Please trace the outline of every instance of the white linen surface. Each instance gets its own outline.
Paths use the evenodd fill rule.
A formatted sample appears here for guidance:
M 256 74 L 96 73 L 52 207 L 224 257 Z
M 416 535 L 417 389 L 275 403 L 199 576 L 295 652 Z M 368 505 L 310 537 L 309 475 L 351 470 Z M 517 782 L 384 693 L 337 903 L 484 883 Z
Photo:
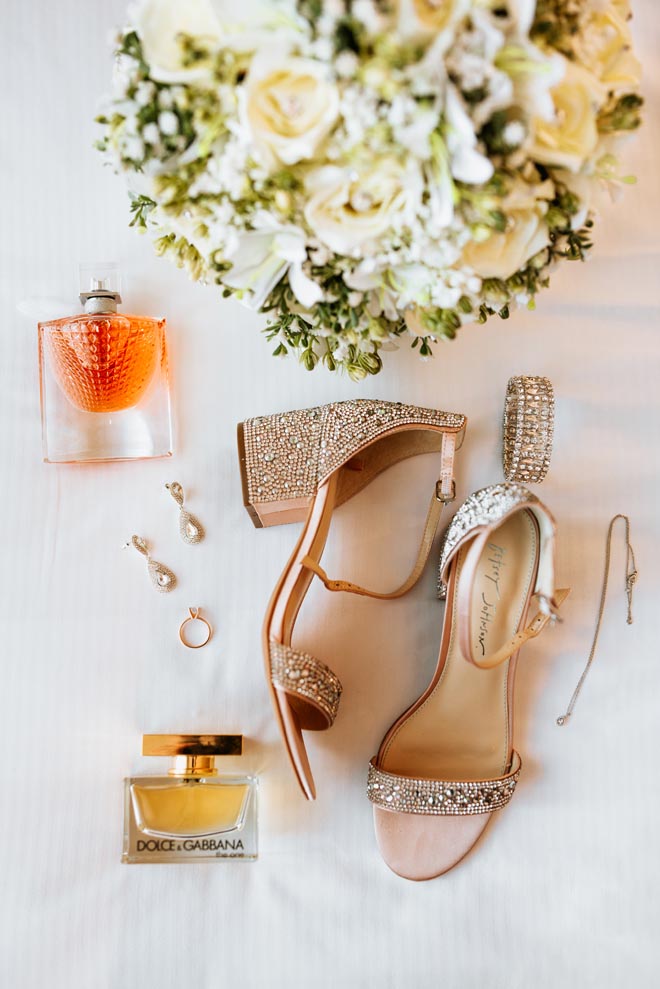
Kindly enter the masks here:
M 124 187 L 92 151 L 92 118 L 109 77 L 108 30 L 123 19 L 124 1 L 49 4 L 25 0 L 2 8 L 2 178 L 0 420 L 3 513 L 0 584 L 3 667 L 0 718 L 4 770 L 0 816 L 0 986 L 4 989 L 176 989 L 414 986 L 431 989 L 657 986 L 660 861 L 658 834 L 658 479 L 660 270 L 658 152 L 660 14 L 654 0 L 636 3 L 635 35 L 646 66 L 646 127 L 630 150 L 629 167 L 640 180 L 598 224 L 593 260 L 558 271 L 536 311 L 465 330 L 426 364 L 407 351 L 387 356 L 384 373 L 361 384 L 272 359 L 257 317 L 154 257 L 148 241 L 130 231 Z M 287 766 L 261 671 L 260 626 L 268 596 L 292 546 L 297 526 L 256 531 L 243 508 L 234 439 L 236 422 L 248 416 L 358 396 L 402 400 L 466 413 L 471 423 L 458 462 L 459 497 L 500 477 L 500 415 L 507 377 L 520 372 L 548 374 L 557 393 L 556 449 L 550 476 L 539 492 L 559 519 L 558 580 L 573 587 L 562 624 L 523 650 L 516 700 L 517 737 L 525 768 L 516 798 L 461 867 L 437 881 L 415 885 L 390 874 L 377 854 L 364 787 L 366 767 L 388 725 L 428 682 L 437 654 L 442 616 L 430 569 L 413 593 L 394 604 L 326 593 L 314 585 L 301 613 L 296 641 L 334 667 L 346 688 L 334 730 L 307 737 L 320 798 L 306 804 Z M 16 302 L 30 295 L 68 295 L 74 312 L 79 260 L 117 258 L 127 278 L 124 310 L 168 317 L 177 428 L 176 456 L 170 461 L 92 466 L 52 466 L 41 463 L 36 328 L 16 312 Z M 244 731 L 249 738 L 241 765 L 261 775 L 260 860 L 255 864 L 121 866 L 122 777 L 159 767 L 139 755 L 142 731 Z M 325 558 L 329 573 L 383 588 L 395 584 L 411 563 L 437 467 L 435 457 L 397 465 L 337 513 Z M 556 728 L 589 649 L 599 592 L 607 521 L 620 511 L 630 513 L 640 575 L 633 627 L 625 626 L 622 543 L 617 541 L 608 609 L 598 658 L 569 728 Z M 179 587 L 167 597 L 153 593 L 141 557 L 119 547 L 136 531 L 179 576 Z M 209 536 L 192 549 L 179 542 L 175 505 L 162 485 L 180 479 Z M 180 646 L 176 631 L 189 605 L 200 605 L 217 628 L 211 646 L 194 654 Z

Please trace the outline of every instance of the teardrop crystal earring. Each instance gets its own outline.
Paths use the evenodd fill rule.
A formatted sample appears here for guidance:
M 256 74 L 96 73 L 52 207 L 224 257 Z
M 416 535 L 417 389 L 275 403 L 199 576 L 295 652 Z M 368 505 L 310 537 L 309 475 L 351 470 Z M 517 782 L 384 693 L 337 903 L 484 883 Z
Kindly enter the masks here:
M 179 520 L 179 529 L 182 540 L 189 544 L 195 544 L 200 542 L 204 538 L 205 532 L 204 527 L 198 519 L 183 507 L 184 503 L 184 492 L 182 486 L 179 482 L 175 481 L 165 485 L 165 486 L 179 506 L 180 511 Z
M 130 543 L 125 544 L 124 549 L 132 545 L 139 552 L 146 557 L 148 574 L 156 590 L 160 592 L 169 592 L 176 586 L 177 580 L 175 574 L 167 567 L 163 564 L 154 560 L 150 557 L 146 541 L 141 536 L 132 535 Z

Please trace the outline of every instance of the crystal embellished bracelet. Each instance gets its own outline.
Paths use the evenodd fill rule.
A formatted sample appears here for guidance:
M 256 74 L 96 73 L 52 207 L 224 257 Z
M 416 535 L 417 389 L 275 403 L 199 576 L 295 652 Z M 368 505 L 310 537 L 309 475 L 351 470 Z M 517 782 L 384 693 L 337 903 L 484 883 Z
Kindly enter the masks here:
M 547 377 L 521 375 L 510 378 L 507 387 L 503 423 L 503 465 L 505 480 L 523 483 L 540 483 L 546 476 L 551 458 L 554 427 L 554 394 L 551 382 Z

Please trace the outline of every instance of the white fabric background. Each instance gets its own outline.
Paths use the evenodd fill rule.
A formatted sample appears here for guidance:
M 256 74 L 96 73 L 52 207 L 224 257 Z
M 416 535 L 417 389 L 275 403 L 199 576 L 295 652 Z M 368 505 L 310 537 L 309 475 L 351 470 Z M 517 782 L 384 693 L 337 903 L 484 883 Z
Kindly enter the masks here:
M 638 1 L 635 32 L 646 67 L 647 124 L 628 160 L 640 181 L 600 222 L 593 260 L 564 267 L 533 313 L 468 329 L 424 365 L 408 352 L 389 356 L 383 374 L 361 384 L 272 359 L 256 318 L 153 256 L 149 243 L 130 230 L 124 188 L 91 150 L 95 104 L 109 79 L 108 32 L 122 20 L 124 2 L 5 3 L 2 46 L 0 451 L 3 521 L 0 539 L 2 797 L 0 811 L 0 986 L 4 989 L 256 989 L 397 986 L 510 989 L 657 985 L 660 860 L 658 845 L 658 481 L 660 264 L 658 154 L 660 16 L 653 0 Z M 499 477 L 500 414 L 506 380 L 517 372 L 549 374 L 557 393 L 556 454 L 542 495 L 559 519 L 559 581 L 573 587 L 563 624 L 525 649 L 516 695 L 517 739 L 525 771 L 514 801 L 462 866 L 436 882 L 412 885 L 390 874 L 376 852 L 364 786 L 366 766 L 387 726 L 427 683 L 436 659 L 442 616 L 430 570 L 411 596 L 395 603 L 326 595 L 315 586 L 302 611 L 297 641 L 335 667 L 346 688 L 335 729 L 308 739 L 320 799 L 305 803 L 286 765 L 262 676 L 259 630 L 266 601 L 295 540 L 294 526 L 257 532 L 243 509 L 234 443 L 235 422 L 251 415 L 357 396 L 397 399 L 466 413 L 471 421 L 458 462 L 459 497 Z M 15 313 L 17 299 L 46 293 L 76 297 L 78 261 L 118 258 L 127 277 L 125 310 L 168 316 L 178 443 L 173 461 L 81 467 L 43 465 L 41 458 L 35 326 Z M 261 776 L 261 857 L 257 864 L 121 866 L 122 776 L 156 767 L 140 757 L 141 732 L 242 730 L 250 737 L 243 765 Z M 397 466 L 337 513 L 325 559 L 331 574 L 385 587 L 395 582 L 410 564 L 437 465 L 428 457 Z M 599 591 L 606 524 L 617 510 L 631 514 L 640 574 L 633 627 L 624 625 L 621 542 L 617 543 L 611 598 L 599 655 L 570 728 L 555 728 L 588 652 Z M 153 593 L 139 556 L 119 549 L 134 531 L 179 575 L 179 588 L 167 597 Z M 175 506 L 162 487 L 176 477 L 209 531 L 204 544 L 188 549 L 178 539 Z M 201 604 L 217 629 L 211 646 L 195 654 L 180 648 L 176 630 L 189 604 Z

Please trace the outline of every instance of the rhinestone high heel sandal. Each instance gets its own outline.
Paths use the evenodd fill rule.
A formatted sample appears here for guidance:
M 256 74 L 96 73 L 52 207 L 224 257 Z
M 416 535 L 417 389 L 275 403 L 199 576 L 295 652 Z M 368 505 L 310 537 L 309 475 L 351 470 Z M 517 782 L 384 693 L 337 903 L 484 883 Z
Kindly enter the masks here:
M 426 690 L 388 730 L 369 769 L 367 793 L 374 806 L 375 833 L 382 857 L 393 872 L 412 880 L 429 880 L 452 869 L 471 849 L 495 812 L 511 800 L 521 769 L 521 758 L 513 748 L 512 702 L 518 649 L 557 618 L 557 610 L 569 591 L 554 589 L 555 522 L 548 509 L 529 491 L 519 484 L 503 483 L 480 490 L 469 497 L 455 515 L 445 534 L 439 569 L 440 590 L 446 605 L 439 660 L 433 679 Z M 530 623 L 527 618 L 532 596 L 538 599 L 538 611 Z
M 352 400 L 299 411 L 250 419 L 238 425 L 238 443 L 245 505 L 256 527 L 301 521 L 304 525 L 291 557 L 274 590 L 264 621 L 263 642 L 267 680 L 290 762 L 303 792 L 308 799 L 315 798 L 315 788 L 302 731 L 328 729 L 335 721 L 342 689 L 341 683 L 329 667 L 291 645 L 294 622 L 314 575 L 318 576 L 329 590 L 350 592 L 380 598 L 400 597 L 416 583 L 428 558 L 443 505 L 453 499 L 455 489 L 453 467 L 455 449 L 464 436 L 465 416 L 390 402 Z M 347 501 L 387 467 L 412 455 L 440 451 L 440 476 L 432 498 L 417 560 L 408 579 L 392 593 L 372 592 L 348 582 L 329 579 L 319 563 L 328 534 L 333 508 Z

